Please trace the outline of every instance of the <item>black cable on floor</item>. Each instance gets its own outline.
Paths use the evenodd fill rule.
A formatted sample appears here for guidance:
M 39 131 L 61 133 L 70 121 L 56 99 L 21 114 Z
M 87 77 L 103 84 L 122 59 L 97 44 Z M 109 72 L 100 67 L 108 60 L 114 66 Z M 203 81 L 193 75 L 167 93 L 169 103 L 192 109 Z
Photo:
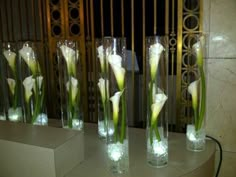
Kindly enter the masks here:
M 211 140 L 215 141 L 219 148 L 220 152 L 220 157 L 217 169 L 216 174 L 215 176 L 218 177 L 220 170 L 222 162 L 222 155 L 223 157 L 222 152 L 222 147 L 219 141 L 216 139 L 208 135 L 206 137 L 211 139 Z

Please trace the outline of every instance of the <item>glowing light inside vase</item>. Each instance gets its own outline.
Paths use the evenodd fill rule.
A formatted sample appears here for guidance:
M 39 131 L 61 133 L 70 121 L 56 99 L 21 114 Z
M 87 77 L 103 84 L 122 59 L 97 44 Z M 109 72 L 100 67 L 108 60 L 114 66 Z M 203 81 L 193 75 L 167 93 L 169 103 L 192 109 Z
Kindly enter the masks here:
M 99 121 L 98 123 L 98 127 L 99 135 L 103 137 L 106 137 L 107 133 L 107 131 L 104 124 L 104 121 Z M 114 131 L 114 127 L 113 126 L 109 126 L 108 133 L 109 135 L 113 135 Z M 114 124 L 109 124 L 112 125 Z
M 81 130 L 83 127 L 83 121 L 78 119 L 73 119 L 72 122 L 72 128 L 75 129 Z
M 153 143 L 153 149 L 154 153 L 158 155 L 162 155 L 167 153 L 167 144 L 162 141 L 154 140 Z
M 195 130 L 195 126 L 193 125 L 188 125 L 187 128 L 187 138 L 191 141 L 203 141 L 201 140 L 205 139 L 205 131 L 204 131 L 200 129 L 197 133 Z
M 124 155 L 125 157 L 125 154 L 128 148 L 128 142 L 126 139 L 123 143 L 122 145 L 120 142 L 119 142 L 111 144 L 108 145 L 108 156 L 111 160 L 116 162 L 117 161 L 123 158 Z
M 46 114 L 42 113 L 43 114 L 39 114 L 37 117 L 36 122 L 35 120 L 34 125 L 48 125 L 48 118 Z
M 0 120 L 6 120 L 6 119 L 5 115 L 0 115 Z
M 8 113 L 8 117 L 10 121 L 15 121 L 13 122 L 19 121 L 20 121 L 20 120 L 22 116 L 22 109 L 19 107 L 15 109 L 13 108 L 9 108 Z

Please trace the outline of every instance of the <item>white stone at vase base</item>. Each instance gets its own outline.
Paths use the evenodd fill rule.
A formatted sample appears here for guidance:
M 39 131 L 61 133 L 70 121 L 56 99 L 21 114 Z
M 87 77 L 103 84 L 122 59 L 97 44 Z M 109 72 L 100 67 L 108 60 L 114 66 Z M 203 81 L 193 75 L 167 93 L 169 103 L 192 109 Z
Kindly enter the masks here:
M 196 132 L 195 127 L 194 125 L 187 125 L 186 142 L 187 149 L 191 151 L 196 151 L 196 152 L 205 150 L 205 136 L 206 138 L 205 129 L 203 128 L 201 129 Z
M 0 121 L 5 121 L 6 120 L 6 116 L 4 115 L 0 115 Z
M 154 167 L 160 168 L 166 166 L 168 162 L 168 142 L 166 138 L 162 138 L 161 142 L 156 139 L 153 140 L 153 144 L 151 146 L 150 139 L 148 139 L 147 160 L 149 165 L 153 166 Z
M 127 172 L 128 172 L 129 167 L 129 163 L 128 144 L 128 140 L 123 140 L 125 141 L 121 144 L 120 142 L 109 144 L 108 145 L 107 150 L 109 162 L 109 168 L 113 174 L 123 174 Z
M 11 108 L 9 108 L 8 111 L 8 119 L 13 122 L 18 122 L 22 120 L 22 108 L 20 107 L 15 108 L 17 109 Z
M 102 121 L 98 121 L 98 133 L 100 138 L 106 138 L 107 134 L 107 133 L 108 130 L 108 133 L 111 137 L 112 136 L 114 132 L 114 128 L 113 123 L 110 123 L 109 130 L 106 129 L 108 128 L 105 128 L 109 126 L 103 122 L 105 121 L 104 120 Z M 112 121 L 111 119 L 110 122 Z
M 38 125 L 47 126 L 48 124 L 48 118 L 47 114 L 43 113 L 41 114 L 39 114 L 36 119 L 36 121 L 32 124 L 34 125 Z
M 81 120 L 77 119 L 73 119 L 72 122 L 72 128 L 71 129 L 75 130 L 79 130 L 79 131 L 83 130 L 84 122 Z M 66 129 L 70 127 L 67 125 L 62 127 L 65 128 L 66 128 Z

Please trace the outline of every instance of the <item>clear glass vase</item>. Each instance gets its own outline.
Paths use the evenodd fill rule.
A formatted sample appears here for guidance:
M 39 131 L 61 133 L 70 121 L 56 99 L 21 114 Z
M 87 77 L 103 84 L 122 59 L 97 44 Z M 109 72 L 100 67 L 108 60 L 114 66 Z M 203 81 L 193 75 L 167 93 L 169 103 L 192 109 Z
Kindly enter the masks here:
M 62 124 L 64 128 L 68 128 L 82 131 L 84 124 L 83 120 L 82 97 L 81 93 L 82 83 L 82 74 L 80 66 L 79 50 L 77 41 L 66 40 L 62 41 L 57 41 L 57 54 L 58 62 L 59 80 L 60 92 L 61 110 L 61 114 Z
M 45 75 L 42 70 L 40 59 L 42 59 L 42 51 L 43 47 L 42 44 L 28 41 L 29 42 L 20 42 L 18 43 L 19 49 L 18 54 L 19 52 L 20 64 L 20 70 L 21 84 L 23 85 L 24 105 L 25 118 L 25 122 L 35 125 L 48 125 L 48 119 L 47 112 L 45 104 L 46 104 L 45 96 L 46 90 L 45 92 L 46 86 L 46 79 Z
M 126 40 L 123 38 L 104 38 L 104 45 L 106 49 L 106 54 L 108 69 L 109 94 L 110 107 L 109 111 L 110 116 L 108 116 L 108 130 L 114 128 L 114 133 L 111 134 L 107 134 L 107 151 L 109 164 L 109 168 L 113 174 L 119 174 L 126 173 L 129 168 L 129 146 L 128 140 L 127 109 L 127 91 L 126 72 L 126 62 L 127 62 L 125 54 L 126 50 Z
M 187 126 L 186 135 L 186 146 L 188 150 L 193 151 L 203 151 L 205 148 L 205 139 L 206 135 L 205 130 L 205 123 L 206 101 L 206 66 L 205 62 L 206 54 L 206 35 L 202 34 L 190 34 L 187 39 L 187 43 L 190 50 L 188 57 L 190 62 L 193 67 L 192 73 L 195 73 L 187 76 L 189 77 L 187 79 L 188 85 L 187 91 L 189 100 L 191 101 L 191 109 L 189 112 L 190 121 Z
M 19 60 L 17 50 L 17 43 L 5 42 L 3 44 L 3 51 L 2 49 L 3 58 L 1 62 L 2 81 L 2 85 L 5 99 L 5 107 L 7 115 L 9 121 L 18 122 L 22 122 L 23 120 L 23 115 L 22 92 L 22 86 L 20 81 L 19 64 Z
M 111 47 L 112 42 L 112 38 L 105 38 L 101 39 L 96 39 L 97 62 L 96 63 L 97 73 L 98 79 L 97 77 L 98 94 L 97 92 L 98 112 L 98 134 L 100 138 L 105 139 L 107 138 L 107 134 L 113 135 L 114 131 L 114 127 L 109 127 L 109 130 L 108 127 L 108 123 L 110 115 L 110 104 L 109 97 L 110 99 L 109 86 L 109 80 L 108 75 L 109 77 L 108 68 L 108 56 L 106 53 Z
M 147 129 L 146 127 L 147 135 L 147 160 L 148 164 L 154 167 L 162 167 L 167 165 L 168 161 L 168 95 L 167 97 L 168 91 L 168 38 L 165 36 L 154 36 L 146 38 L 146 57 L 147 55 L 146 64 L 146 81 L 147 113 Z
M 6 100 L 5 85 L 5 76 L 2 74 L 4 74 L 3 69 L 4 68 L 3 65 L 3 57 L 0 53 L 0 98 L 2 98 L 0 102 L 0 121 L 5 121 L 6 119 L 6 109 L 5 111 L 6 104 Z M 0 47 L 2 50 L 2 43 L 0 43 L 1 46 Z

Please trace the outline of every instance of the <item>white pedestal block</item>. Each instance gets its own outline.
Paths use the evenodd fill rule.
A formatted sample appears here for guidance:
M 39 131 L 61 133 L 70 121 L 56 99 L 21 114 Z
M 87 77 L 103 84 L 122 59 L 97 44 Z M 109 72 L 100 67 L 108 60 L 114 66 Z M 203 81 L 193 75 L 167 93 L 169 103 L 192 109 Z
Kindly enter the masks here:
M 28 124 L 14 123 L 4 121 L 0 121 L 0 177 L 63 177 L 67 173 L 74 167 L 80 163 L 84 158 L 84 135 L 82 132 L 66 129 L 49 127 L 45 126 L 33 126 Z

